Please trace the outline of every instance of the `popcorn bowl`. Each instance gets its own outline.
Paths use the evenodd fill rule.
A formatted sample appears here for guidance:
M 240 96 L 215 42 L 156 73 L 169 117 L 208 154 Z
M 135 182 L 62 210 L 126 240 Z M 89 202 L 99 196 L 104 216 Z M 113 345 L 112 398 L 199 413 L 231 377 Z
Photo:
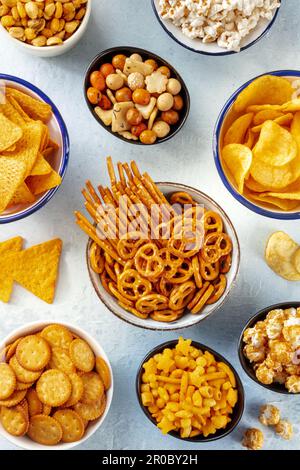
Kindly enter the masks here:
M 182 438 L 177 432 L 172 431 L 167 434 L 180 440 L 181 440 L 193 443 L 202 443 L 211 442 L 227 436 L 234 430 L 241 420 L 244 410 L 244 388 L 239 375 L 227 359 L 226 359 L 219 353 L 207 346 L 195 341 L 192 341 L 191 345 L 203 351 L 207 351 L 212 354 L 218 362 L 224 362 L 232 371 L 236 380 L 236 386 L 238 393 L 238 400 L 233 410 L 232 421 L 227 425 L 225 429 L 220 429 L 214 434 L 205 437 L 200 435 L 192 438 Z M 144 363 L 157 354 L 161 353 L 166 348 L 174 348 L 178 341 L 176 340 L 171 340 L 157 346 L 148 353 L 142 361 L 138 369 L 136 379 L 136 393 L 139 404 L 146 417 L 157 427 L 157 422 L 151 415 L 147 408 L 142 404 L 141 394 L 142 376 L 144 371 L 143 366 Z M 161 431 L 157 428 L 160 433 Z
M 101 282 L 99 275 L 94 272 L 91 266 L 90 259 L 91 240 L 87 242 L 86 257 L 87 265 L 90 279 L 97 295 L 102 303 L 106 306 L 108 310 L 122 320 L 137 327 L 158 331 L 175 330 L 192 326 L 202 321 L 214 313 L 222 307 L 234 286 L 239 271 L 240 259 L 240 248 L 238 238 L 234 227 L 228 216 L 220 206 L 215 201 L 205 194 L 191 187 L 176 183 L 156 183 L 158 187 L 166 197 L 174 192 L 183 191 L 191 195 L 196 202 L 203 205 L 208 209 L 216 212 L 221 215 L 224 223 L 224 227 L 227 233 L 231 237 L 233 247 L 231 268 L 227 275 L 227 285 L 224 293 L 220 299 L 214 304 L 206 305 L 200 313 L 194 315 L 188 311 L 180 318 L 170 323 L 159 322 L 150 318 L 144 319 L 137 317 L 120 306 L 117 301 L 111 294 L 106 291 Z
M 245 344 L 243 339 L 246 329 L 254 327 L 257 322 L 265 320 L 266 316 L 272 310 L 279 309 L 300 308 L 300 301 L 298 302 L 285 302 L 272 305 L 264 308 L 251 317 L 245 326 L 240 336 L 238 346 L 238 353 L 240 362 L 246 374 L 255 382 L 260 386 L 277 393 L 288 395 L 300 395 L 298 394 L 292 394 L 285 388 L 284 384 L 274 383 L 269 385 L 261 383 L 257 378 L 254 371 L 253 367 L 248 359 L 244 354 L 243 351 Z
M 205 55 L 216 56 L 224 56 L 238 53 L 234 51 L 230 51 L 220 47 L 216 42 L 204 43 L 199 39 L 193 39 L 186 36 L 177 26 L 173 25 L 171 21 L 161 18 L 159 11 L 161 10 L 159 6 L 160 0 L 151 0 L 154 13 L 161 26 L 172 39 L 182 46 L 193 52 Z M 263 19 L 260 20 L 256 28 L 249 33 L 242 41 L 241 46 L 241 51 L 245 50 L 253 46 L 269 32 L 275 21 L 279 12 L 279 6 L 275 11 L 271 20 Z
M 57 107 L 47 95 L 34 85 L 20 78 L 4 74 L 0 74 L 0 87 L 4 82 L 4 85 L 13 87 L 33 97 L 51 105 L 52 109 L 52 116 L 48 124 L 51 138 L 58 143 L 59 149 L 54 156 L 51 165 L 55 171 L 57 171 L 63 180 L 68 166 L 70 148 L 69 137 L 66 125 Z M 33 203 L 21 204 L 13 206 L 0 214 L 0 224 L 10 223 L 29 216 L 43 207 L 50 201 L 63 183 L 62 181 L 61 185 L 47 191 L 38 195 Z
M 171 126 L 171 132 L 166 137 L 158 138 L 153 145 L 165 142 L 175 136 L 183 127 L 188 117 L 190 109 L 190 96 L 187 88 L 182 78 L 172 65 L 170 65 L 167 61 L 155 54 L 144 49 L 130 46 L 122 46 L 120 47 L 113 47 L 103 51 L 96 56 L 92 61 L 85 74 L 84 89 L 84 94 L 87 105 L 92 115 L 103 128 L 115 137 L 125 142 L 132 144 L 146 146 L 139 140 L 130 140 L 111 130 L 111 126 L 106 126 L 95 112 L 94 107 L 87 98 L 87 90 L 90 86 L 90 76 L 93 71 L 99 70 L 101 65 L 104 63 L 111 62 L 112 58 L 117 54 L 123 54 L 129 57 L 131 55 L 136 53 L 141 55 L 145 60 L 154 59 L 159 65 L 168 67 L 171 71 L 173 77 L 180 81 L 182 88 L 180 92 L 184 102 L 184 106 L 180 112 L 180 119 L 176 124 Z
M 66 327 L 73 333 L 84 340 L 89 344 L 96 356 L 101 356 L 106 362 L 109 368 L 111 376 L 111 387 L 106 393 L 107 400 L 106 404 L 106 408 L 103 414 L 99 419 L 90 422 L 88 427 L 82 439 L 78 441 L 70 443 L 64 443 L 62 442 L 56 445 L 50 446 L 43 445 L 33 441 L 28 436 L 19 437 L 9 434 L 0 423 L 0 435 L 14 445 L 26 450 L 67 450 L 80 445 L 92 436 L 102 425 L 109 411 L 112 402 L 114 386 L 113 381 L 113 372 L 108 358 L 100 343 L 84 330 L 76 325 L 65 322 L 62 321 L 54 323 Z M 1 340 L 0 345 L 0 352 L 4 350 L 5 345 L 10 344 L 18 338 L 27 335 L 36 333 L 54 322 L 46 321 L 38 321 L 26 324 L 25 326 L 18 328 Z
M 295 220 L 300 219 L 300 206 L 294 210 L 288 211 L 281 210 L 269 204 L 255 201 L 238 192 L 236 185 L 231 174 L 224 164 L 221 157 L 221 147 L 224 135 L 228 127 L 232 123 L 231 110 L 239 94 L 250 84 L 256 79 L 265 75 L 272 75 L 280 77 L 285 77 L 296 80 L 300 78 L 300 71 L 292 70 L 279 70 L 265 73 L 253 78 L 240 87 L 227 101 L 220 113 L 215 126 L 213 138 L 213 153 L 216 167 L 220 177 L 224 185 L 234 198 L 240 203 L 252 211 L 263 216 L 276 219 L 289 220 Z

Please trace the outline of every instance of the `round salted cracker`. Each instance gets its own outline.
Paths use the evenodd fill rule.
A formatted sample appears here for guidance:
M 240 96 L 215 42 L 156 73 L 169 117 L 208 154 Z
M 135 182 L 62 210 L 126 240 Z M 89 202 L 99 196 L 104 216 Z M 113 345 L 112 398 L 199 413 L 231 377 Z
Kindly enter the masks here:
M 85 429 L 84 423 L 82 419 L 79 414 L 72 410 L 68 409 L 62 409 L 64 410 L 59 410 L 54 413 L 53 418 L 57 420 L 60 424 L 63 430 L 62 441 L 68 443 L 77 441 L 81 439 L 84 433 Z
M 37 394 L 41 402 L 47 405 L 55 407 L 62 405 L 70 398 L 71 394 L 72 387 L 71 382 L 67 375 L 63 372 L 57 369 L 50 369 L 42 374 L 36 385 Z
M 28 429 L 29 424 L 27 419 L 26 414 L 22 406 L 17 406 L 9 408 L 2 406 L 0 414 L 0 419 L 1 423 L 6 431 L 10 434 L 14 436 L 21 436 L 25 435 Z
M 95 356 L 92 350 L 85 340 L 79 339 L 74 339 L 71 344 L 69 350 L 72 361 L 78 369 L 84 372 L 89 372 L 93 370 L 95 363 Z
M 26 394 L 27 390 L 23 390 L 17 391 L 15 390 L 12 395 L 8 396 L 10 397 L 4 400 L 0 400 L 0 406 L 4 406 L 9 408 L 12 407 L 13 407 L 20 403 L 24 398 Z
M 27 391 L 26 397 L 28 402 L 29 413 L 30 417 L 40 414 L 42 414 L 43 409 L 43 405 L 39 399 L 36 391 L 33 387 L 31 389 Z
M 64 405 L 64 407 L 71 407 L 73 406 L 81 400 L 84 391 L 84 387 L 82 377 L 75 373 L 73 373 L 68 375 L 69 378 L 71 382 L 72 388 L 71 396 L 68 400 Z
M 13 342 L 13 343 L 9 345 L 9 348 L 6 355 L 6 361 L 8 362 L 13 355 L 15 354 L 17 346 L 21 340 L 23 338 L 18 338 L 18 339 Z
M 14 370 L 17 380 L 25 384 L 29 384 L 35 382 L 40 377 L 41 373 L 41 371 L 35 372 L 25 369 L 18 361 L 16 356 L 15 355 L 10 359 L 9 363 L 10 367 Z
M 68 353 L 68 351 L 62 348 L 58 347 L 54 347 L 53 346 L 52 351 L 51 359 L 49 364 L 52 369 L 59 369 L 68 374 L 75 373 L 76 371 L 75 365 L 73 363 Z
M 51 414 L 52 408 L 51 406 L 43 404 L 42 412 L 41 414 L 48 416 Z
M 34 382 L 29 383 L 25 383 L 19 382 L 17 380 L 16 389 L 17 390 L 27 390 L 34 385 Z
M 0 363 L 0 400 L 4 400 L 10 397 L 13 393 L 16 387 L 16 376 L 13 370 L 8 364 L 4 363 Z
M 95 366 L 96 370 L 100 376 L 105 388 L 105 391 L 109 389 L 111 385 L 111 376 L 109 368 L 107 364 L 103 358 L 101 357 L 96 357 L 96 361 Z
M 81 402 L 77 403 L 74 407 L 74 410 L 85 420 L 92 421 L 101 417 L 103 414 L 105 410 L 106 406 L 106 396 L 104 395 L 102 399 L 97 401 L 92 404 L 85 404 Z
M 41 331 L 40 335 L 49 343 L 51 347 L 59 347 L 64 349 L 68 349 L 73 339 L 71 332 L 65 327 L 61 325 L 53 324 L 46 327 Z
M 84 388 L 84 392 L 80 402 L 87 404 L 91 404 L 97 401 L 101 400 L 105 392 L 103 383 L 99 375 L 95 372 L 84 373 L 81 377 L 83 382 Z
M 18 361 L 20 365 L 27 369 L 31 371 L 39 371 L 45 367 L 48 363 L 51 356 L 51 352 L 49 344 L 41 337 L 34 335 L 30 335 L 23 338 L 22 339 L 17 346 L 16 352 L 16 356 Z
M 63 433 L 60 423 L 53 418 L 49 416 L 41 415 L 36 415 L 30 419 L 29 427 L 28 432 L 28 436 L 34 441 L 41 444 L 46 445 L 54 445 L 58 444 L 61 440 Z

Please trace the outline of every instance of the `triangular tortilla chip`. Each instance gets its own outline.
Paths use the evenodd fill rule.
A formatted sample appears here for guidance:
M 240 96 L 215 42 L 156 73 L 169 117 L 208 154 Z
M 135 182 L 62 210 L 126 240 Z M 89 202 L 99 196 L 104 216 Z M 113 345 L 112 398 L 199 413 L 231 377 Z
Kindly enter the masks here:
M 55 239 L 32 247 L 19 253 L 13 258 L 14 262 L 13 274 L 14 280 L 38 297 L 48 303 L 53 303 L 58 272 L 59 262 L 62 249 L 62 241 L 59 239 Z
M 40 153 L 39 153 L 36 161 L 32 169 L 30 176 L 42 175 L 46 175 L 50 173 L 51 173 L 52 169 L 48 162 L 44 159 L 44 156 Z
M 26 179 L 26 183 L 33 194 L 36 195 L 40 194 L 53 188 L 60 185 L 62 180 L 62 179 L 58 173 L 53 170 L 50 171 L 52 172 L 46 175 L 36 176 L 30 176 Z
M 25 122 L 30 122 L 31 120 L 29 116 L 27 115 L 23 109 L 15 99 L 11 96 L 7 96 L 7 98 L 8 100 Z
M 21 127 L 25 125 L 26 123 L 22 116 L 11 103 L 6 97 L 5 102 L 5 103 L 0 104 L 0 112 L 6 116 L 6 118 L 7 118 L 15 124 Z
M 13 197 L 10 202 L 8 207 L 13 206 L 11 205 L 25 204 L 32 203 L 36 200 L 34 196 L 29 189 L 25 182 L 23 182 L 17 189 Z
M 26 166 L 25 162 L 12 157 L 0 156 L 0 213 L 3 212 L 8 205 L 17 189 L 25 179 L 26 171 Z
M 24 93 L 19 90 L 7 87 L 7 92 L 8 96 L 12 96 L 18 103 L 29 117 L 36 120 L 40 120 L 46 123 L 50 118 L 52 113 L 52 109 L 50 105 L 46 103 L 32 97 Z
M 0 269 L 0 301 L 4 302 L 8 302 L 10 299 L 13 287 L 13 278 L 12 273 L 8 273 L 5 267 L 5 258 L 13 252 L 18 252 L 22 249 L 23 241 L 22 237 L 16 237 L 9 240 L 0 243 L 0 267 L 3 269 Z M 8 265 L 8 271 L 11 271 L 11 267 Z
M 23 133 L 22 129 L 7 118 L 6 119 L 5 115 L 0 113 L 0 152 L 1 152 L 7 149 L 12 146 L 21 139 Z

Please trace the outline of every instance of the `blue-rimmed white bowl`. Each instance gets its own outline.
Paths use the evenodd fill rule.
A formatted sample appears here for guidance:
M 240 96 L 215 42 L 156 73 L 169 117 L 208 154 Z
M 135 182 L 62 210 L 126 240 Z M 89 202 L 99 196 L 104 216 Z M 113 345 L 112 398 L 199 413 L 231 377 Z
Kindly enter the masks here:
M 263 216 L 276 219 L 289 220 L 293 220 L 300 219 L 300 202 L 299 207 L 291 211 L 284 211 L 265 203 L 254 202 L 243 195 L 239 193 L 229 173 L 222 162 L 221 155 L 221 146 L 224 132 L 228 127 L 231 117 L 230 112 L 235 101 L 240 93 L 252 82 L 258 78 L 265 75 L 272 75 L 289 78 L 292 81 L 300 79 L 300 71 L 292 70 L 279 70 L 265 73 L 253 78 L 240 87 L 228 100 L 221 111 L 216 123 L 213 139 L 213 150 L 215 162 L 219 175 L 224 185 L 236 200 L 252 211 Z
M 50 104 L 52 108 L 52 116 L 50 120 L 47 124 L 50 132 L 50 138 L 58 144 L 59 148 L 51 159 L 50 163 L 53 169 L 60 174 L 63 180 L 65 175 L 68 163 L 70 150 L 69 137 L 67 129 L 63 119 L 57 107 L 47 95 L 34 85 L 20 78 L 4 74 L 0 74 L 0 85 L 9 86 L 17 89 L 35 98 Z M 26 217 L 41 209 L 54 195 L 60 186 L 58 186 L 37 196 L 35 202 L 28 204 L 16 205 L 9 208 L 0 214 L 0 224 L 10 223 Z

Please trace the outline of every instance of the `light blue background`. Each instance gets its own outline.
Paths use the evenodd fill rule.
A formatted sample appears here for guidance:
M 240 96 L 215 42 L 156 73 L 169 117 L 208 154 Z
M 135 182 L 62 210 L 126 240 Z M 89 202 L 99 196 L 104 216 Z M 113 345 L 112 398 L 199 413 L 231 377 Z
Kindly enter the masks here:
M 285 0 L 275 24 L 269 34 L 253 47 L 239 54 L 222 57 L 207 57 L 190 52 L 173 41 L 159 25 L 152 11 L 150 0 L 94 0 L 92 17 L 87 33 L 79 45 L 65 56 L 51 59 L 32 58 L 19 51 L 10 40 L 0 38 L 0 71 L 21 77 L 34 83 L 53 99 L 65 119 L 71 137 L 71 158 L 66 178 L 62 187 L 49 204 L 38 213 L 25 220 L 0 227 L 0 241 L 19 234 L 25 238 L 28 246 L 56 237 L 61 237 L 65 243 L 55 304 L 49 306 L 16 285 L 10 305 L 0 304 L 0 338 L 27 322 L 44 319 L 53 321 L 66 320 L 83 327 L 100 341 L 110 358 L 115 375 L 115 394 L 110 412 L 102 428 L 80 448 L 89 449 L 241 449 L 240 443 L 244 429 L 250 426 L 259 426 L 257 419 L 258 409 L 262 403 L 271 402 L 279 406 L 283 416 L 289 417 L 295 426 L 295 435 L 292 441 L 286 442 L 276 437 L 272 430 L 265 429 L 265 449 L 300 449 L 299 424 L 300 396 L 285 397 L 269 392 L 255 384 L 242 372 L 237 355 L 237 340 L 246 320 L 259 309 L 280 301 L 299 300 L 299 283 L 290 283 L 276 276 L 265 264 L 263 255 L 266 238 L 274 230 L 285 230 L 300 243 L 299 222 L 281 222 L 256 215 L 237 203 L 222 185 L 214 165 L 212 150 L 212 137 L 214 125 L 221 108 L 230 95 L 242 84 L 256 75 L 277 69 L 300 68 L 300 31 L 299 26 L 300 0 Z M 165 180 L 189 184 L 206 192 L 224 207 L 235 225 L 240 239 L 242 256 L 241 269 L 237 285 L 223 308 L 213 317 L 188 330 L 182 331 L 183 335 L 207 344 L 226 356 L 240 372 L 246 390 L 246 407 L 243 419 L 238 428 L 227 438 L 206 445 L 185 443 L 162 435 L 144 416 L 138 405 L 135 393 L 135 377 L 138 364 L 149 350 L 161 342 L 179 337 L 180 332 L 161 333 L 138 329 L 115 318 L 99 301 L 89 281 L 85 261 L 86 238 L 75 225 L 73 211 L 83 207 L 80 190 L 87 178 L 103 183 L 107 182 L 104 157 L 110 153 L 115 161 L 135 159 L 143 170 L 148 171 L 156 181 Z M 121 142 L 102 129 L 88 112 L 83 96 L 83 83 L 86 66 L 98 52 L 116 45 L 131 45 L 145 48 L 158 54 L 175 66 L 185 80 L 191 95 L 191 112 L 187 123 L 181 132 L 169 142 L 153 147 L 138 147 Z M 0 438 L 0 449 L 15 448 L 5 440 Z

